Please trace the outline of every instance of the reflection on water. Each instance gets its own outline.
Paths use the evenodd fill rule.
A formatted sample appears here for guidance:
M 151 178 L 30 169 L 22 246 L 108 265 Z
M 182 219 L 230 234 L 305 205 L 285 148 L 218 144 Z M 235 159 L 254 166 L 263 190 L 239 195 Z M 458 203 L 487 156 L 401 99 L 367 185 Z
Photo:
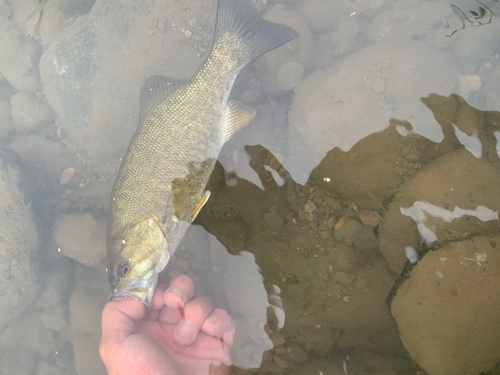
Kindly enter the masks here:
M 261 59 L 241 73 L 232 96 L 257 109 L 258 117 L 224 147 L 209 185 L 212 195 L 161 277 L 166 281 L 184 272 L 193 277 L 199 293 L 210 297 L 215 306 L 229 310 L 238 325 L 233 351 L 234 373 L 285 374 L 500 374 L 499 276 L 500 206 L 499 110 L 500 58 L 497 1 L 359 1 L 342 4 L 323 0 L 256 3 L 269 19 L 287 24 L 301 32 L 301 39 Z M 0 137 L 2 146 L 12 151 L 0 152 L 0 374 L 105 374 L 97 352 L 100 333 L 100 314 L 109 292 L 105 272 L 104 225 L 111 185 L 137 120 L 139 87 L 147 75 L 191 76 L 209 46 L 215 5 L 196 0 L 186 6 L 173 2 L 86 1 L 0 2 Z

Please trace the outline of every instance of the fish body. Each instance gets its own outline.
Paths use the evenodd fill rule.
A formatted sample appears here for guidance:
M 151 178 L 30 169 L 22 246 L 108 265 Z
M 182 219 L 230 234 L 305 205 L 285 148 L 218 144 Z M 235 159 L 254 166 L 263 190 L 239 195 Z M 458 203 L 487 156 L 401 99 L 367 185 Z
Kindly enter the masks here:
M 240 103 L 228 100 L 234 82 L 241 69 L 255 58 L 298 37 L 298 33 L 289 27 L 264 20 L 257 11 L 250 0 L 219 0 L 212 49 L 202 66 L 190 80 L 179 80 L 158 76 L 150 77 L 144 84 L 141 91 L 141 112 L 138 126 L 123 160 L 112 191 L 107 230 L 107 248 L 111 263 L 108 269 L 113 299 L 136 298 L 149 306 L 159 273 L 164 269 L 192 221 L 207 200 L 210 194 L 205 188 L 223 144 L 231 135 L 254 117 L 255 112 Z

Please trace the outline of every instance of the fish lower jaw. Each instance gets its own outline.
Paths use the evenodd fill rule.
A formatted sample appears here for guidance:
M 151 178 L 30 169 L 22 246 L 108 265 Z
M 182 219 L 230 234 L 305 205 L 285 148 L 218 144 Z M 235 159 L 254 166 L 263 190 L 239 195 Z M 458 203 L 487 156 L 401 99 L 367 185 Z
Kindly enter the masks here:
M 141 299 L 129 293 L 125 292 L 121 292 L 117 293 L 113 293 L 110 295 L 110 299 L 113 300 L 132 300 L 141 301 Z

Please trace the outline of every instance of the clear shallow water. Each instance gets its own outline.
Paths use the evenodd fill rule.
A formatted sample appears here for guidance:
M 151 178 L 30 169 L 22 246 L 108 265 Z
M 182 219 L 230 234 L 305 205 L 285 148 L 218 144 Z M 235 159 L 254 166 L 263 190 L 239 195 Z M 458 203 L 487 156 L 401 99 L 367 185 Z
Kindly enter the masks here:
M 499 50 L 498 46 L 498 2 L 360 2 L 298 1 L 258 4 L 272 21 L 287 23 L 302 33 L 299 41 L 260 59 L 241 73 L 232 96 L 257 109 L 258 117 L 224 146 L 209 187 L 213 194 L 162 277 L 166 280 L 184 272 L 193 277 L 200 293 L 209 296 L 216 306 L 228 309 L 238 323 L 234 351 L 235 373 L 332 374 L 498 374 L 499 306 L 498 250 L 499 168 L 496 134 L 498 127 Z M 201 62 L 209 44 L 216 5 L 195 1 L 186 8 L 175 3 L 68 3 L 69 10 L 52 2 L 3 5 L 2 31 L 1 96 L 3 102 L 3 146 L 17 152 L 26 167 L 19 186 L 32 201 L 33 225 L 25 207 L 9 217 L 7 207 L 23 207 L 23 194 L 10 189 L 2 220 L 16 223 L 17 231 L 6 232 L 2 256 L 9 278 L 2 279 L 2 308 L 8 326 L 1 339 L 3 373 L 104 373 L 97 355 L 100 311 L 109 291 L 105 274 L 103 227 L 111 184 L 137 120 L 139 87 L 148 74 L 188 77 Z M 17 94 L 26 91 L 49 103 L 47 108 Z M 69 183 L 62 185 L 60 177 L 67 168 L 75 168 Z M 13 281 L 21 300 L 5 292 Z M 10 172 L 6 187 L 19 183 Z M 67 255 L 76 261 L 60 260 Z

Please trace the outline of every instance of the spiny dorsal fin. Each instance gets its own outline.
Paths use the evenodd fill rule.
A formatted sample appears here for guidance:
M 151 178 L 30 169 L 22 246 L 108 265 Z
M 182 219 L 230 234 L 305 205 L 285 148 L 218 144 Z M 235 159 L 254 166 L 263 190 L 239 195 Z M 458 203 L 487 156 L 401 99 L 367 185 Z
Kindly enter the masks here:
M 141 116 L 147 113 L 173 92 L 188 82 L 188 80 L 180 79 L 176 79 L 164 76 L 150 76 L 144 83 L 141 89 L 140 100 Z
M 254 118 L 256 113 L 254 109 L 252 109 L 237 101 L 229 101 L 227 106 L 226 117 L 226 124 L 227 134 L 226 132 L 225 142 L 229 140 L 235 133 L 246 125 Z

